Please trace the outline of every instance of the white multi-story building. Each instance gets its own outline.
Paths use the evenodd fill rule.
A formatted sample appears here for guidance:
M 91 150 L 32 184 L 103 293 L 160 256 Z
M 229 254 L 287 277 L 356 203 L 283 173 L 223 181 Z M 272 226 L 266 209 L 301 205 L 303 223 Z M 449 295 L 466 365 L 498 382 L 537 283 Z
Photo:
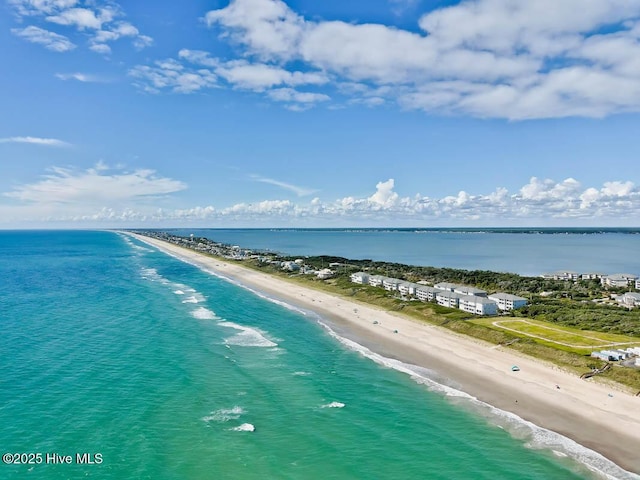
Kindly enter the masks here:
M 638 276 L 633 274 L 619 273 L 621 274 L 616 274 L 604 276 L 601 279 L 601 283 L 603 286 L 620 287 L 626 287 L 634 284 L 638 280 Z
M 452 308 L 459 308 L 459 304 L 460 298 L 464 296 L 451 291 L 440 291 L 436 293 L 436 301 L 439 305 Z
M 382 285 L 385 290 L 390 291 L 397 291 L 398 287 L 401 282 L 402 281 L 394 278 L 385 278 Z
M 577 281 L 581 276 L 578 272 L 568 271 L 559 271 L 555 272 L 547 273 L 540 275 L 545 279 L 560 280 L 564 280 Z
M 403 281 L 398 286 L 398 291 L 403 295 L 415 295 L 416 289 L 419 285 L 415 283 L 411 282 Z
M 370 275 L 368 273 L 362 272 L 357 272 L 352 274 L 351 274 L 350 278 L 353 283 L 361 284 L 365 285 L 369 283 L 369 279 Z
M 466 286 L 456 286 L 453 291 L 462 295 L 476 296 L 481 297 L 487 297 L 487 292 L 483 290 L 474 287 Z
M 508 311 L 520 308 L 527 305 L 527 299 L 511 294 L 498 292 L 488 296 L 488 299 L 494 301 L 497 305 L 500 310 L 504 311 Z
M 640 290 L 640 279 L 636 280 L 635 281 L 635 288 L 636 290 Z
M 498 306 L 496 302 L 488 298 L 471 295 L 464 295 L 459 300 L 459 307 L 460 309 L 469 313 L 480 315 L 497 315 L 498 311 Z
M 618 300 L 625 305 L 631 307 L 640 306 L 640 293 L 634 292 L 628 292 L 618 297 Z
M 383 282 L 387 277 L 379 275 L 373 275 L 369 277 L 369 285 L 378 287 L 383 285 Z
M 435 284 L 434 287 L 435 288 L 439 290 L 452 292 L 457 288 L 461 286 L 456 284 L 445 282 L 440 282 L 442 283 Z
M 423 285 L 419 285 L 416 289 L 415 294 L 418 299 L 426 302 L 435 300 L 436 294 L 442 291 L 438 290 L 432 287 Z

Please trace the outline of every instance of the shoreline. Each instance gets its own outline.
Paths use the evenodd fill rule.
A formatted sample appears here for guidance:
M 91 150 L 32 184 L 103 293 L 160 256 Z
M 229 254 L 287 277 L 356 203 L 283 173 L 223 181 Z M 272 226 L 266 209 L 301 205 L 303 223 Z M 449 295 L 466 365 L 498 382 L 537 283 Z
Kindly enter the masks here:
M 630 472 L 640 472 L 640 399 L 610 386 L 580 379 L 551 365 L 516 352 L 452 332 L 368 305 L 288 282 L 270 275 L 159 240 L 126 232 L 141 241 L 175 257 L 255 290 L 268 296 L 320 315 L 338 335 L 353 341 L 382 356 L 429 369 L 443 379 L 440 383 L 464 392 L 489 405 L 513 414 L 540 427 L 556 432 L 597 453 Z M 520 372 L 510 371 L 513 364 L 520 366 Z

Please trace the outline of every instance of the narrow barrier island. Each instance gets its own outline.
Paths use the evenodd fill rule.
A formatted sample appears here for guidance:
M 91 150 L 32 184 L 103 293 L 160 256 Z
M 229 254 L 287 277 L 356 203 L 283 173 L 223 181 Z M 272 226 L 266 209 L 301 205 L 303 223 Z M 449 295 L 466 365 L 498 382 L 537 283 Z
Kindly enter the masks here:
M 613 296 L 624 293 L 628 289 L 605 287 L 596 279 L 574 281 L 522 276 L 512 273 L 415 266 L 362 259 L 349 259 L 332 256 L 294 257 L 273 252 L 258 251 L 220 243 L 201 237 L 182 237 L 159 231 L 137 231 L 136 233 L 168 242 L 275 276 L 284 280 L 344 297 L 350 300 L 376 306 L 424 322 L 495 344 L 501 348 L 509 348 L 551 363 L 585 379 L 596 377 L 598 381 L 614 381 L 634 391 L 640 390 L 640 369 L 631 352 L 628 362 L 610 362 L 608 358 L 593 358 L 592 352 L 640 347 L 640 308 L 624 308 L 612 301 Z M 424 285 L 434 285 L 447 282 L 469 286 L 491 292 L 504 292 L 527 299 L 527 305 L 495 316 L 479 316 L 454 308 L 446 307 L 378 287 L 353 283 L 350 276 L 358 271 Z

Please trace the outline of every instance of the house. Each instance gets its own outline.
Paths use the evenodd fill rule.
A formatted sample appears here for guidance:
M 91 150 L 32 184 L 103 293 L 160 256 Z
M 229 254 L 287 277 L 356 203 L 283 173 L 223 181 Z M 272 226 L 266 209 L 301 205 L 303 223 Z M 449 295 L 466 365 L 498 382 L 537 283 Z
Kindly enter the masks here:
M 285 261 L 287 262 L 282 262 L 281 267 L 284 270 L 291 271 L 291 272 L 300 270 L 300 265 L 292 261 Z
M 317 278 L 322 280 L 330 278 L 334 276 L 335 272 L 327 268 L 326 268 L 319 271 L 318 271 L 316 276 Z
M 527 299 L 514 295 L 506 293 L 498 292 L 491 295 L 487 298 L 497 303 L 498 308 L 503 311 L 508 311 L 520 308 L 527 305 Z
M 415 294 L 418 299 L 422 301 L 431 301 L 435 300 L 436 294 L 441 291 L 429 286 L 420 285 L 415 289 Z
M 618 287 L 626 287 L 634 283 L 638 280 L 638 276 L 631 274 L 619 273 L 621 274 L 606 275 L 601 278 L 601 283 L 603 286 Z
M 487 297 L 487 292 L 483 290 L 474 287 L 464 286 L 456 286 L 453 291 L 462 295 L 476 296 L 481 297 Z
M 365 285 L 369 283 L 369 279 L 370 275 L 368 273 L 362 272 L 357 272 L 350 275 L 351 282 Z
M 487 298 L 471 295 L 463 295 L 459 300 L 459 308 L 466 312 L 479 315 L 497 315 L 498 311 L 498 304 L 494 301 Z
M 393 278 L 385 278 L 382 285 L 385 290 L 390 291 L 397 291 L 399 284 L 403 281 Z
M 398 286 L 398 290 L 401 294 L 406 296 L 411 295 L 415 295 L 416 289 L 419 285 L 415 283 L 411 282 L 401 282 Z
M 440 282 L 442 283 L 435 284 L 434 287 L 435 288 L 439 290 L 453 292 L 455 288 L 459 287 L 459 285 L 451 283 L 445 282 Z
M 440 291 L 436 293 L 436 302 L 441 306 L 453 308 L 459 308 L 459 304 L 460 298 L 464 296 L 451 291 Z

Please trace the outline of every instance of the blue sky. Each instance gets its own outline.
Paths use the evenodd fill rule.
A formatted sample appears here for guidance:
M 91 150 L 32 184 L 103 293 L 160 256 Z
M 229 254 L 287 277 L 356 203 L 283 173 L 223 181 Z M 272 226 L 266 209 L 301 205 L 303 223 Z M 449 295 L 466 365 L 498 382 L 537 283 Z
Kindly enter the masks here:
M 638 136 L 640 101 L 640 0 L 535 0 L 478 0 L 461 2 L 426 0 L 380 0 L 352 1 L 272 0 L 117 2 L 105 0 L 6 0 L 0 6 L 0 60 L 4 66 L 0 86 L 0 228 L 44 227 L 297 226 L 638 226 L 640 222 L 640 180 Z

